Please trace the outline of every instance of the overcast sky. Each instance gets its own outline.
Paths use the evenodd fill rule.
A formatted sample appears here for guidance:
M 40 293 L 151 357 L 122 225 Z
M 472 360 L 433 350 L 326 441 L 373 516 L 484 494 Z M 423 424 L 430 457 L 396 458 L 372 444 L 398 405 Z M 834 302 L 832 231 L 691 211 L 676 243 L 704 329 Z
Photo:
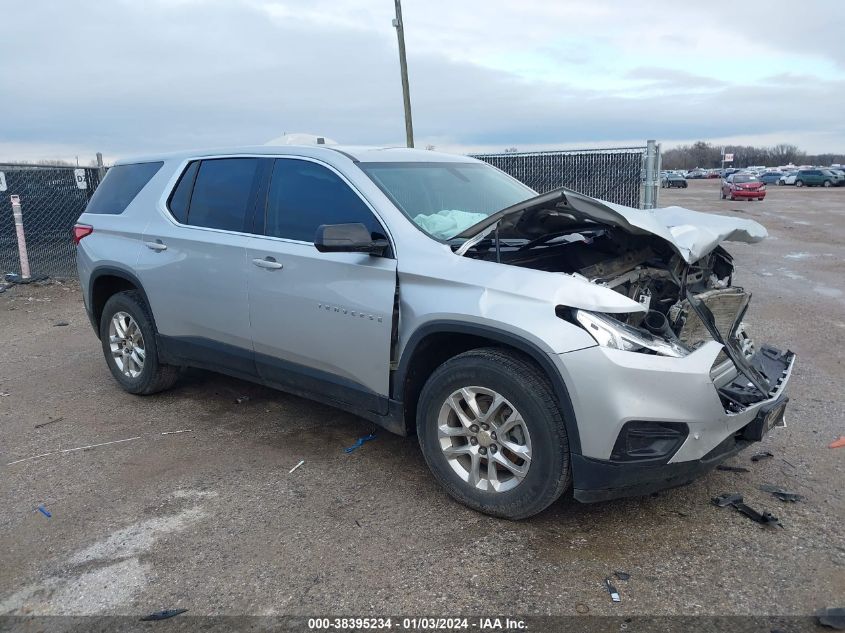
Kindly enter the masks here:
M 562 148 L 641 144 L 650 137 L 669 145 L 698 140 L 767 144 L 791 142 L 811 152 L 845 152 L 845 3 L 841 0 L 710 2 L 578 0 L 403 0 L 416 144 L 449 151 Z M 0 0 L 0 160 L 80 157 L 86 164 L 98 149 L 109 158 L 163 150 L 263 143 L 286 132 L 317 133 L 347 144 L 405 144 L 392 0 L 84 0 L 44 1 Z

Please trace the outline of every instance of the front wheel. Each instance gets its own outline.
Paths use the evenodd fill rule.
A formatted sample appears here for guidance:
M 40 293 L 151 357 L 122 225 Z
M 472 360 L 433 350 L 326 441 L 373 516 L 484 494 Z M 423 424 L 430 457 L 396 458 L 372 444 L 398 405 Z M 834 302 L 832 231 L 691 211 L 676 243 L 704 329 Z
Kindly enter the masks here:
M 116 294 L 109 298 L 104 307 L 100 321 L 100 339 L 107 364 L 114 378 L 127 392 L 140 395 L 146 395 L 169 389 L 178 378 L 180 368 L 159 363 L 153 318 L 142 295 L 136 291 L 124 291 Z
M 547 379 L 529 360 L 511 352 L 494 348 L 482 348 L 469 351 L 452 358 L 435 370 L 424 386 L 417 406 L 417 433 L 424 457 L 432 473 L 448 494 L 467 506 L 490 515 L 511 519 L 525 518 L 540 512 L 558 499 L 570 483 L 569 445 L 563 417 Z
M 826 187 L 830 187 L 832 186 L 832 182 L 829 180 L 825 180 L 823 184 L 825 188 Z
M 804 186 L 804 182 L 801 180 L 796 180 L 795 182 L 795 186 L 798 187 L 802 187 Z

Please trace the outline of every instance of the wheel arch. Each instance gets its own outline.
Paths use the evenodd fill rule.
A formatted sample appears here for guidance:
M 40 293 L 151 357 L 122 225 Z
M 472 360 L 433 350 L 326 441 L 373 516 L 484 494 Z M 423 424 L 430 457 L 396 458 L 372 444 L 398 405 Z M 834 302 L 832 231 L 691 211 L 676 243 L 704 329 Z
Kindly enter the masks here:
M 133 290 L 139 291 L 149 308 L 149 301 L 142 285 L 138 278 L 131 272 L 125 269 L 111 266 L 102 266 L 95 269 L 89 277 L 88 290 L 88 305 L 90 310 L 89 314 L 92 324 L 99 337 L 100 321 L 104 307 L 109 298 L 120 291 Z
M 457 321 L 439 320 L 424 324 L 411 335 L 402 352 L 392 383 L 392 398 L 403 403 L 405 425 L 410 433 L 414 429 L 418 399 L 423 386 L 433 371 L 445 361 L 466 351 L 482 347 L 495 347 L 513 350 L 526 357 L 537 366 L 552 386 L 556 400 L 562 412 L 569 441 L 570 453 L 581 454 L 580 437 L 574 411 L 568 389 L 563 378 L 557 370 L 549 355 L 535 344 L 513 333 L 486 325 Z

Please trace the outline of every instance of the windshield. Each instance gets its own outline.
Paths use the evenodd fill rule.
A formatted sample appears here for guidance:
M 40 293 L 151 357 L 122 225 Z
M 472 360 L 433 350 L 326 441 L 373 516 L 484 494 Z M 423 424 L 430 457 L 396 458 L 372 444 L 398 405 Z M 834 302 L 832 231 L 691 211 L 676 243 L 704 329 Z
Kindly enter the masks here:
M 737 175 L 733 177 L 733 182 L 739 183 L 754 182 L 759 182 L 759 180 L 756 176 L 746 175 Z
M 500 210 L 535 196 L 536 192 L 489 165 L 478 163 L 433 163 L 358 163 L 361 168 L 407 217 L 426 233 L 439 240 L 448 240 Z

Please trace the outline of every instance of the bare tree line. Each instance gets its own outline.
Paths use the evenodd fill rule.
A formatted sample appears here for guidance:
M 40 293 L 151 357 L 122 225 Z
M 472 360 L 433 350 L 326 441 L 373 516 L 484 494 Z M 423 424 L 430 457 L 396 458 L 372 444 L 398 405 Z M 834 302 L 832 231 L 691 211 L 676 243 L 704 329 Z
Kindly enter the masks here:
M 790 144 L 780 144 L 770 147 L 740 146 L 726 146 L 725 151 L 734 155 L 733 167 L 746 167 L 754 165 L 769 166 L 773 167 L 790 164 L 800 165 L 805 164 L 828 166 L 835 163 L 840 164 L 845 163 L 845 154 L 825 154 L 811 155 Z M 721 166 L 722 147 L 702 141 L 689 145 L 683 145 L 662 152 L 662 168 L 669 169 L 717 168 Z

